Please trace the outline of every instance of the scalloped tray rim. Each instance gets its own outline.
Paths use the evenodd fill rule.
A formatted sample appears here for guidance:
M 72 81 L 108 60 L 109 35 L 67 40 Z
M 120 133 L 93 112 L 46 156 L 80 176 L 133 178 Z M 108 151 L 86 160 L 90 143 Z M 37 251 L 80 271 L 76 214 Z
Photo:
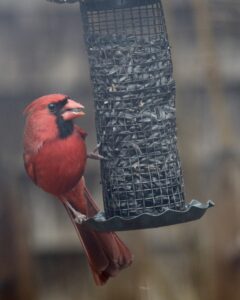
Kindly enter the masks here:
M 118 231 L 131 230 L 153 228 L 171 225 L 182 223 L 195 220 L 201 218 L 207 209 L 213 207 L 215 204 L 210 200 L 205 204 L 202 203 L 194 199 L 190 203 L 185 205 L 186 209 L 181 211 L 167 208 L 159 214 L 143 213 L 143 214 L 131 217 L 114 216 L 110 218 L 106 219 L 103 211 L 101 211 L 93 217 L 88 219 L 84 223 L 85 225 L 97 230 L 102 231 Z M 172 217 L 175 216 L 184 216 L 188 215 L 188 218 L 184 219 L 174 222 L 174 219 L 170 220 L 164 224 L 153 224 L 153 226 L 147 223 L 154 219 L 156 220 L 159 219 L 159 222 L 162 217 L 167 217 L 168 215 Z M 134 221 L 138 221 L 139 226 L 131 226 L 128 230 L 128 226 Z M 190 215 L 191 210 L 196 212 L 196 210 L 201 213 Z M 141 221 L 146 222 L 147 226 L 143 226 Z

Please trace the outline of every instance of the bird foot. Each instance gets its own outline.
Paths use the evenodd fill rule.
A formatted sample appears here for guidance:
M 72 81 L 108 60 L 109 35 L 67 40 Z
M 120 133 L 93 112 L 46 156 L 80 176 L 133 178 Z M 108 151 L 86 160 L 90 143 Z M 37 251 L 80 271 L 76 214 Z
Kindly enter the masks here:
M 79 213 L 76 214 L 74 219 L 75 223 L 80 224 L 81 224 L 87 220 L 87 219 L 86 215 Z
M 103 157 L 103 156 L 98 153 L 96 153 L 98 150 L 100 146 L 100 142 L 93 150 L 92 152 L 87 154 L 87 157 L 91 159 L 100 160 L 106 159 Z
M 102 155 L 91 152 L 92 153 L 88 153 L 87 156 L 87 158 L 98 160 L 102 160 L 105 159 Z
M 74 216 L 75 217 L 74 219 L 75 223 L 80 224 L 81 224 L 87 220 L 87 216 L 81 213 L 74 209 L 70 203 L 68 202 L 66 202 L 67 207 L 68 207 Z

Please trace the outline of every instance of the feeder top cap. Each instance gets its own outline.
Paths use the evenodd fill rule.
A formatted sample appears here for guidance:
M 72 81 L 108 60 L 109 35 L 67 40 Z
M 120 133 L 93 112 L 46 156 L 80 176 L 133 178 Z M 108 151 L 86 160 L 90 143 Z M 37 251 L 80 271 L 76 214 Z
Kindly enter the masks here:
M 155 3 L 160 2 L 160 0 L 47 0 L 48 2 L 52 2 L 60 4 L 68 4 L 66 3 L 72 4 L 78 2 L 79 2 L 82 4 L 91 5 L 89 6 L 99 5 L 103 7 L 104 9 L 119 8 L 123 8 L 135 6 L 144 5 L 154 4 Z
M 49 2 L 54 2 L 59 4 L 63 4 L 70 3 L 70 4 L 75 3 L 81 1 L 79 0 L 46 0 Z
M 136 7 L 152 5 L 154 4 L 161 3 L 161 0 L 80 0 L 80 4 L 85 7 L 87 11 L 98 11 L 105 10 L 118 9 L 122 9 Z

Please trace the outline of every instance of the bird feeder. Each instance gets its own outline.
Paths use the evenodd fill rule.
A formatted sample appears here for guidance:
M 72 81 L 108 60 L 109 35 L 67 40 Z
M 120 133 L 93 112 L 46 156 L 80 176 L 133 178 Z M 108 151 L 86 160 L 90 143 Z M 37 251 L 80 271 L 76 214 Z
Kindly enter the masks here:
M 104 211 L 87 220 L 86 224 L 100 231 L 116 231 L 149 228 L 169 225 L 191 221 L 200 218 L 213 203 L 202 204 L 196 200 L 186 203 L 184 196 L 184 185 L 181 166 L 177 147 L 176 128 L 175 87 L 170 49 L 161 0 L 79 0 L 84 30 L 84 35 L 89 59 L 90 71 L 93 88 L 96 117 L 97 140 L 100 145 L 99 152 L 105 159 L 101 161 L 101 180 L 103 192 Z M 58 0 L 54 2 L 77 2 L 75 1 L 65 1 Z

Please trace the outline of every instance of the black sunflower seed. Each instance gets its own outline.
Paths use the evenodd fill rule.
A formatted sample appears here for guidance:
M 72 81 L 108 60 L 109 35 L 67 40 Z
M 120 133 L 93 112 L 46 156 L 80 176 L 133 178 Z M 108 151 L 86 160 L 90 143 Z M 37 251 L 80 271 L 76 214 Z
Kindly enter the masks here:
M 146 212 L 153 213 L 159 213 L 166 207 L 181 210 L 184 206 L 183 179 L 176 143 L 175 88 L 175 83 L 172 76 L 172 70 L 171 55 L 166 33 L 162 28 L 159 34 L 140 36 L 124 32 L 116 33 L 106 32 L 106 28 L 101 30 L 101 22 L 95 24 L 94 18 L 89 18 L 86 37 L 93 87 L 96 115 L 97 138 L 100 143 L 99 153 L 108 159 L 101 161 L 101 180 L 103 189 L 105 212 L 107 217 L 118 215 L 126 217 L 133 216 Z M 113 15 L 121 12 L 113 11 Z

